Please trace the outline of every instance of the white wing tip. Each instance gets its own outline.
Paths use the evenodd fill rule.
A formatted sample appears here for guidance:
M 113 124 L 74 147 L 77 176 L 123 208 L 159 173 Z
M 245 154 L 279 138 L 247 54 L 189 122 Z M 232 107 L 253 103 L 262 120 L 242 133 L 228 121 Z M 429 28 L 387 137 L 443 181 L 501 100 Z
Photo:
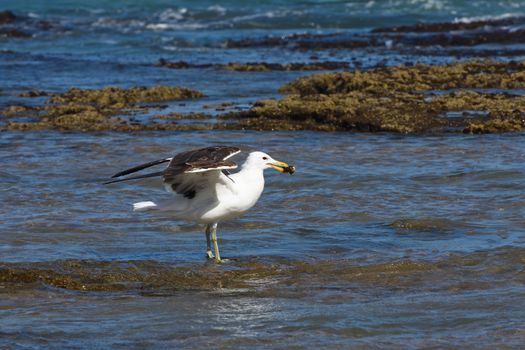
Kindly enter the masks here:
M 142 202 L 138 202 L 133 204 L 133 211 L 141 211 L 150 210 L 156 208 L 157 206 L 154 202 L 150 201 L 146 201 Z

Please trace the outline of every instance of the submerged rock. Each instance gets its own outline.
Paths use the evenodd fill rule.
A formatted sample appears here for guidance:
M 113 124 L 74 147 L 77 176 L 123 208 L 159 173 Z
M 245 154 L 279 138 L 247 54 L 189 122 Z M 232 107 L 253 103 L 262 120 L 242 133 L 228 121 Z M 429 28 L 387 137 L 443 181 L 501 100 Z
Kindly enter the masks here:
M 50 94 L 48 92 L 39 90 L 29 90 L 31 91 L 26 91 L 19 94 L 18 96 L 21 97 L 35 97 L 50 96 Z
M 283 64 L 279 63 L 257 62 L 246 62 L 248 63 L 231 62 L 224 64 L 194 64 L 183 61 L 177 61 L 173 62 L 161 58 L 159 61 L 159 65 L 169 68 L 176 69 L 201 68 L 209 68 L 222 69 L 236 71 L 286 71 L 309 70 L 334 70 L 346 68 L 349 66 L 349 62 L 328 61 L 305 63 L 287 63 Z
M 282 47 L 288 49 L 304 51 L 337 50 L 353 50 L 348 54 L 355 54 L 355 49 L 366 48 L 373 56 L 377 54 L 382 55 L 395 51 L 402 55 L 414 57 L 415 54 L 449 57 L 458 54 L 458 58 L 473 57 L 482 57 L 513 56 L 521 58 L 523 56 L 519 50 L 524 42 L 524 34 L 525 16 L 503 16 L 498 18 L 481 18 L 477 20 L 456 20 L 449 22 L 438 22 L 418 23 L 414 25 L 407 25 L 375 28 L 368 31 L 343 31 L 331 33 L 312 33 L 246 38 L 225 41 L 224 46 L 230 48 L 269 47 Z
M 16 288 L 32 289 L 47 286 L 69 290 L 92 292 L 108 291 L 115 292 L 122 291 L 144 293 L 176 293 L 180 291 L 211 291 L 219 289 L 229 289 L 264 292 L 286 290 L 288 286 L 301 286 L 308 288 L 334 282 L 336 278 L 347 283 L 356 283 L 386 287 L 399 285 L 399 278 L 417 278 L 422 274 L 437 270 L 433 264 L 418 261 L 402 260 L 365 266 L 356 266 L 347 262 L 334 260 L 308 261 L 298 261 L 282 258 L 274 258 L 269 261 L 250 259 L 243 259 L 230 267 L 219 269 L 212 265 L 175 266 L 154 261 L 114 261 L 68 260 L 37 263 L 0 263 L 0 286 L 4 291 Z M 414 282 L 410 281 L 404 285 L 409 288 Z M 260 285 L 263 280 L 273 283 Z
M 0 36 L 10 37 L 17 38 L 28 38 L 32 36 L 31 34 L 21 30 L 13 28 L 0 28 Z
M 17 17 L 13 12 L 9 10 L 4 10 L 6 11 L 0 11 L 0 24 L 5 24 L 14 22 L 17 18 Z
M 20 105 L 11 105 L 6 108 L 5 109 L 0 111 L 0 115 L 10 117 L 8 116 L 12 116 L 20 114 L 26 114 L 28 113 L 36 110 L 36 108 Z
M 301 297 L 313 293 L 325 294 L 330 290 L 342 296 L 352 291 L 376 289 L 425 291 L 448 290 L 474 290 L 487 287 L 486 281 L 499 285 L 518 285 L 522 280 L 525 263 L 523 248 L 505 246 L 493 250 L 468 253 L 448 254 L 436 260 L 395 259 L 391 260 L 382 259 L 378 261 L 341 259 L 313 259 L 303 258 L 299 260 L 287 257 L 271 256 L 259 258 L 243 257 L 232 259 L 231 263 L 222 265 L 195 263 L 181 263 L 173 264 L 149 260 L 116 261 L 86 260 L 62 260 L 42 262 L 0 262 L 0 288 L 3 293 L 17 293 L 21 291 L 53 287 L 56 291 L 105 292 L 117 292 L 172 295 L 184 291 L 197 291 L 212 292 L 218 290 L 227 290 L 261 296 L 270 295 Z
M 302 40 L 323 39 L 334 37 L 336 37 L 342 33 L 336 32 L 338 33 L 313 34 L 315 33 L 297 33 L 289 35 L 279 36 L 268 36 L 260 38 L 244 38 L 235 40 L 231 39 L 225 41 L 224 46 L 231 48 L 265 47 L 282 46 L 288 45 L 293 42 Z
M 511 16 L 513 17 L 491 18 L 468 21 L 438 22 L 431 22 L 427 23 L 421 22 L 414 25 L 406 25 L 390 27 L 384 27 L 376 28 L 371 31 L 373 33 L 388 33 L 393 32 L 397 33 L 416 32 L 442 32 L 466 30 L 482 29 L 489 26 L 502 26 L 519 25 L 525 22 L 525 17 L 521 16 Z
M 0 11 L 0 37 L 23 38 L 29 38 L 39 31 L 45 31 L 54 27 L 49 21 L 30 17 L 32 16 L 20 16 L 9 10 Z

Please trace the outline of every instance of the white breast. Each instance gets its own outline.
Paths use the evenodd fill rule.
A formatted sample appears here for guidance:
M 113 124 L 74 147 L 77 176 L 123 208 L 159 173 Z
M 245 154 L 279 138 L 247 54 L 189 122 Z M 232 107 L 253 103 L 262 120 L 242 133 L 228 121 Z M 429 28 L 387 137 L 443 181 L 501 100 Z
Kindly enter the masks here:
M 202 215 L 199 221 L 207 223 L 211 223 L 229 219 L 241 215 L 254 206 L 264 190 L 264 179 L 262 170 L 253 170 L 247 169 L 229 176 L 233 180 L 231 185 L 217 184 L 217 191 L 218 205 Z

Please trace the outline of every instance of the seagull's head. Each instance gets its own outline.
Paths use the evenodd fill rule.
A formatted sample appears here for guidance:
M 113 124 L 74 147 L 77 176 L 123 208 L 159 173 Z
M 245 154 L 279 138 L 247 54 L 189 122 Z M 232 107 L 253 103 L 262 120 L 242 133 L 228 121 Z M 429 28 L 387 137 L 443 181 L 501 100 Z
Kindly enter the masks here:
M 272 168 L 280 172 L 293 174 L 295 171 L 295 167 L 283 162 L 274 159 L 266 153 L 257 151 L 258 152 L 251 152 L 248 157 L 247 161 L 250 166 L 258 167 L 263 170 L 265 169 Z

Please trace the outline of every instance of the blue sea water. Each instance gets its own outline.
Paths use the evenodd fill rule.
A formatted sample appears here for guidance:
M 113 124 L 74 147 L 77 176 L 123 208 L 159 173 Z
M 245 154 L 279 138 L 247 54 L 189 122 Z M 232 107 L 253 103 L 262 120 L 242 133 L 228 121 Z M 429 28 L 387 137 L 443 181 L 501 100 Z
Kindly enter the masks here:
M 312 52 L 272 46 L 267 47 L 227 48 L 225 42 L 232 39 L 255 38 L 270 36 L 277 37 L 295 34 L 323 34 L 336 32 L 361 33 L 377 27 L 415 24 L 419 22 L 448 22 L 517 16 L 525 14 L 525 3 L 521 1 L 496 1 L 482 0 L 464 1 L 442 0 L 336 1 L 265 1 L 256 3 L 241 1 L 86 1 L 18 1 L 4 0 L 0 5 L 0 10 L 13 10 L 22 20 L 15 22 L 15 27 L 31 34 L 31 39 L 0 38 L 0 53 L 2 68 L 2 86 L 6 91 L 34 88 L 49 90 L 62 90 L 70 86 L 93 87 L 104 85 L 149 85 L 159 83 L 183 84 L 198 87 L 208 93 L 224 89 L 224 81 L 245 79 L 246 74 L 207 72 L 212 75 L 200 84 L 202 72 L 193 70 L 172 72 L 152 67 L 160 58 L 202 63 L 250 62 L 255 61 L 278 62 L 306 62 L 311 60 Z M 356 49 L 352 50 L 336 50 L 315 52 L 319 60 L 349 61 L 360 58 L 362 66 L 372 66 L 378 63 L 389 64 L 418 61 L 447 61 L 452 57 L 430 57 L 421 54 L 379 50 Z M 254 89 L 244 85 L 256 85 L 257 92 L 271 93 L 282 83 L 301 73 L 273 74 L 252 79 L 252 84 L 243 84 L 243 89 Z M 258 79 L 275 84 L 257 86 Z M 42 26 L 40 21 L 46 21 L 47 25 Z M 238 96 L 240 91 L 231 91 Z
M 521 348 L 525 342 L 523 302 L 525 261 L 525 169 L 524 134 L 486 135 L 412 135 L 299 132 L 226 131 L 115 133 L 73 133 L 53 131 L 8 132 L 0 135 L 0 348 L 59 349 L 123 348 L 127 349 L 220 348 L 374 349 L 463 348 Z M 0 11 L 12 10 L 18 19 L 2 27 L 26 32 L 27 38 L 0 34 L 0 109 L 14 103 L 42 103 L 46 98 L 27 99 L 17 95 L 30 90 L 61 92 L 73 87 L 180 85 L 202 90 L 206 97 L 180 105 L 174 102 L 165 111 L 201 112 L 204 104 L 233 101 L 248 105 L 262 98 L 280 97 L 277 88 L 293 79 L 313 72 L 295 71 L 238 72 L 211 68 L 169 69 L 157 66 L 159 58 L 200 64 L 238 62 L 298 62 L 335 61 L 348 62 L 348 69 L 419 62 L 439 63 L 475 57 L 478 51 L 494 50 L 487 57 L 500 60 L 523 59 L 524 38 L 506 42 L 477 43 L 471 47 L 437 44 L 421 47 L 411 46 L 408 38 L 436 33 L 411 33 L 386 37 L 370 32 L 375 28 L 434 22 L 461 23 L 507 19 L 516 21 L 468 30 L 445 31 L 446 36 L 522 30 L 525 1 L 483 0 L 288 1 L 23 1 L 1 0 Z M 243 218 L 222 224 L 218 232 L 223 253 L 234 260 L 218 267 L 204 261 L 204 233 L 195 224 L 131 213 L 131 203 L 166 195 L 155 180 L 106 187 L 99 184 L 108 176 L 123 168 L 195 147 L 234 143 L 249 149 L 263 149 L 279 159 L 295 164 L 299 170 L 292 176 L 268 173 L 266 190 L 257 206 Z M 61 276 L 77 278 L 80 272 L 67 270 L 72 266 L 87 269 L 87 280 L 96 283 L 99 271 L 120 278 L 118 264 L 143 273 L 142 287 L 127 279 L 123 292 L 60 288 L 43 278 L 35 282 L 9 283 L 15 271 L 51 271 Z M 263 266 L 243 288 L 173 285 L 180 267 L 184 276 L 241 270 Z M 352 39 L 373 38 L 377 43 L 365 47 L 297 49 L 293 36 L 312 35 L 305 40 L 324 40 L 329 33 Z M 262 40 L 266 38 L 293 38 L 285 45 L 229 45 L 230 40 Z M 147 281 L 157 275 L 166 284 L 147 286 Z

